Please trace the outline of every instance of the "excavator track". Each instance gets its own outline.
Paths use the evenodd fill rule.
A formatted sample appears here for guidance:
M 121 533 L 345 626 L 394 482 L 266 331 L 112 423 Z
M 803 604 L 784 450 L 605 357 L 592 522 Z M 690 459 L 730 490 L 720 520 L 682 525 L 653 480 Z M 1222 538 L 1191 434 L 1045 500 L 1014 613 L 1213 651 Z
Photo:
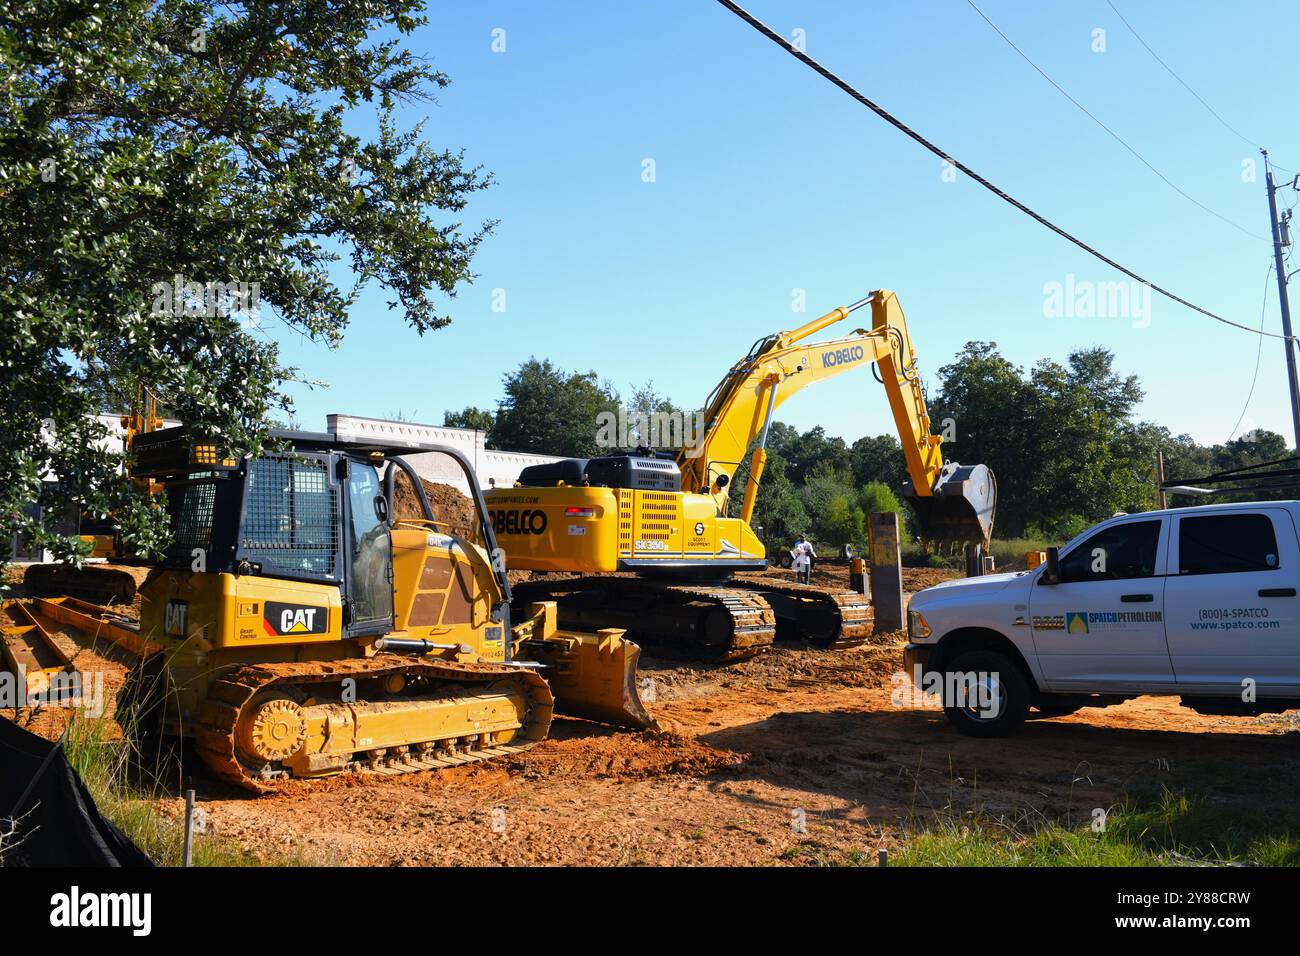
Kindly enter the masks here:
M 207 766 L 225 781 L 259 794 L 272 790 L 277 780 L 290 776 L 320 776 L 352 769 L 376 775 L 390 776 L 468 764 L 518 753 L 545 739 L 552 715 L 553 697 L 545 681 L 533 670 L 499 664 L 461 663 L 383 654 L 376 657 L 322 662 L 286 662 L 236 666 L 212 682 L 202 706 L 196 735 L 198 752 Z M 352 727 L 361 728 L 364 720 L 384 717 L 387 708 L 421 715 L 417 708 L 427 706 L 427 731 L 402 744 L 366 747 L 368 737 L 359 736 L 332 747 L 334 765 L 319 772 L 299 772 L 294 767 L 268 760 L 258 768 L 241 751 L 239 736 L 245 732 L 259 702 L 275 704 L 296 702 L 309 715 L 320 708 L 333 709 Z M 516 729 L 481 733 L 467 722 L 451 734 L 445 724 L 436 728 L 439 705 L 485 707 L 506 700 L 523 702 Z M 386 682 L 396 679 L 430 685 L 443 694 L 404 697 L 392 693 L 366 700 L 358 689 L 356 702 L 317 701 L 315 690 L 341 687 L 345 680 Z
M 635 577 L 589 576 L 524 582 L 512 586 L 512 596 L 519 614 L 532 602 L 556 601 L 560 627 L 588 631 L 611 627 L 625 628 L 628 636 L 650 652 L 665 657 L 726 662 L 750 658 L 766 651 L 776 638 L 777 618 L 770 604 L 753 590 L 728 586 L 662 584 Z
M 867 596 L 848 590 L 831 590 L 810 585 L 783 583 L 739 575 L 728 583 L 733 588 L 745 589 L 762 596 L 772 607 L 777 616 L 779 638 L 801 640 L 820 649 L 842 649 L 862 645 L 871 635 L 874 625 L 874 613 Z

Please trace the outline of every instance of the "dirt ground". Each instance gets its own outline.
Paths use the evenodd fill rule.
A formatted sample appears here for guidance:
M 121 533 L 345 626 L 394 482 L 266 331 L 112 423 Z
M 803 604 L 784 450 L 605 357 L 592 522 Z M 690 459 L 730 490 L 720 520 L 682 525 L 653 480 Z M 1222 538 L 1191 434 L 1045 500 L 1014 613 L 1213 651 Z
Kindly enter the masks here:
M 1271 769 L 1300 759 L 1294 715 L 1261 719 L 1200 717 L 1178 706 L 1176 699 L 1142 698 L 1111 709 L 1086 709 L 1068 718 L 1031 720 L 1017 737 L 983 742 L 957 736 L 938 709 L 895 706 L 902 636 L 895 633 L 849 651 L 818 651 L 782 644 L 760 658 L 726 666 L 697 666 L 645 658 L 640 671 L 654 689 L 649 707 L 662 726 L 660 732 L 630 732 L 558 717 L 550 740 L 501 762 L 380 780 L 352 775 L 319 782 L 289 782 L 277 793 L 256 798 L 200 774 L 195 781 L 208 825 L 260 856 L 292 851 L 309 860 L 356 865 L 523 864 L 803 865 L 898 847 L 915 827 L 940 816 L 949 821 L 974 813 L 1085 822 L 1094 807 L 1112 808 L 1136 784 L 1195 790 L 1210 799 L 1245 780 L 1267 781 Z M 86 650 L 78 665 L 121 671 L 111 654 Z M 908 591 L 931 584 L 947 572 L 906 571 Z M 61 714 L 49 713 L 36 726 L 57 735 Z M 843 570 L 825 566 L 821 583 L 838 583 Z M 164 811 L 178 814 L 181 801 L 167 798 Z

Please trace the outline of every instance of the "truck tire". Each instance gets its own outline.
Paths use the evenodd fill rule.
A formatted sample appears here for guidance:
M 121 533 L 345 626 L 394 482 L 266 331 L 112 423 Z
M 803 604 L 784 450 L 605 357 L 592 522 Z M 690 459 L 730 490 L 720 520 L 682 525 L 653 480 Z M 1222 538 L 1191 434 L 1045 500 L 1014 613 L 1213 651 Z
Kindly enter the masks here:
M 963 735 L 982 738 L 1004 737 L 1014 732 L 1025 721 L 1030 705 L 1030 687 L 1018 664 L 1002 653 L 991 650 L 971 650 L 960 654 L 945 666 L 944 708 L 948 721 Z M 981 675 L 981 684 L 992 692 L 986 707 L 980 700 L 969 700 L 966 682 L 955 678 L 967 674 Z

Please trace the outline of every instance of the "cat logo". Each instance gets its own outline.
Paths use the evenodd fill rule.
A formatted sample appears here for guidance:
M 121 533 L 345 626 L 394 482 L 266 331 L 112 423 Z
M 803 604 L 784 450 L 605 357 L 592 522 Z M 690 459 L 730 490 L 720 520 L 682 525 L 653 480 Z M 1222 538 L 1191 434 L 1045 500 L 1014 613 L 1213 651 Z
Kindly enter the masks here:
M 328 609 L 323 607 L 296 605 L 273 602 L 267 602 L 264 613 L 263 626 L 267 634 L 272 637 L 299 634 L 320 634 L 327 632 L 328 620 Z
M 1089 627 L 1086 612 L 1067 612 L 1066 617 L 1066 627 L 1067 633 L 1074 634 L 1089 634 Z
M 164 613 L 164 633 L 171 636 L 186 637 L 188 628 L 188 601 L 173 599 L 167 602 Z

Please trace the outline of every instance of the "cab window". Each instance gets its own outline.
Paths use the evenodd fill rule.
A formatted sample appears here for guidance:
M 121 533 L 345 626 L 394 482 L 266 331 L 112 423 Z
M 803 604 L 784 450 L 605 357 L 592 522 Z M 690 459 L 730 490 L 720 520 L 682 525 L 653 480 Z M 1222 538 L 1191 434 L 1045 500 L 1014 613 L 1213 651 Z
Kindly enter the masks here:
M 1279 551 L 1271 519 L 1266 514 L 1228 514 L 1180 518 L 1179 526 L 1179 573 L 1185 575 L 1244 572 L 1273 570 L 1279 568 Z
M 1060 560 L 1061 583 L 1086 582 L 1154 577 L 1161 525 L 1161 520 L 1150 520 L 1124 523 L 1103 529 L 1089 536 Z

